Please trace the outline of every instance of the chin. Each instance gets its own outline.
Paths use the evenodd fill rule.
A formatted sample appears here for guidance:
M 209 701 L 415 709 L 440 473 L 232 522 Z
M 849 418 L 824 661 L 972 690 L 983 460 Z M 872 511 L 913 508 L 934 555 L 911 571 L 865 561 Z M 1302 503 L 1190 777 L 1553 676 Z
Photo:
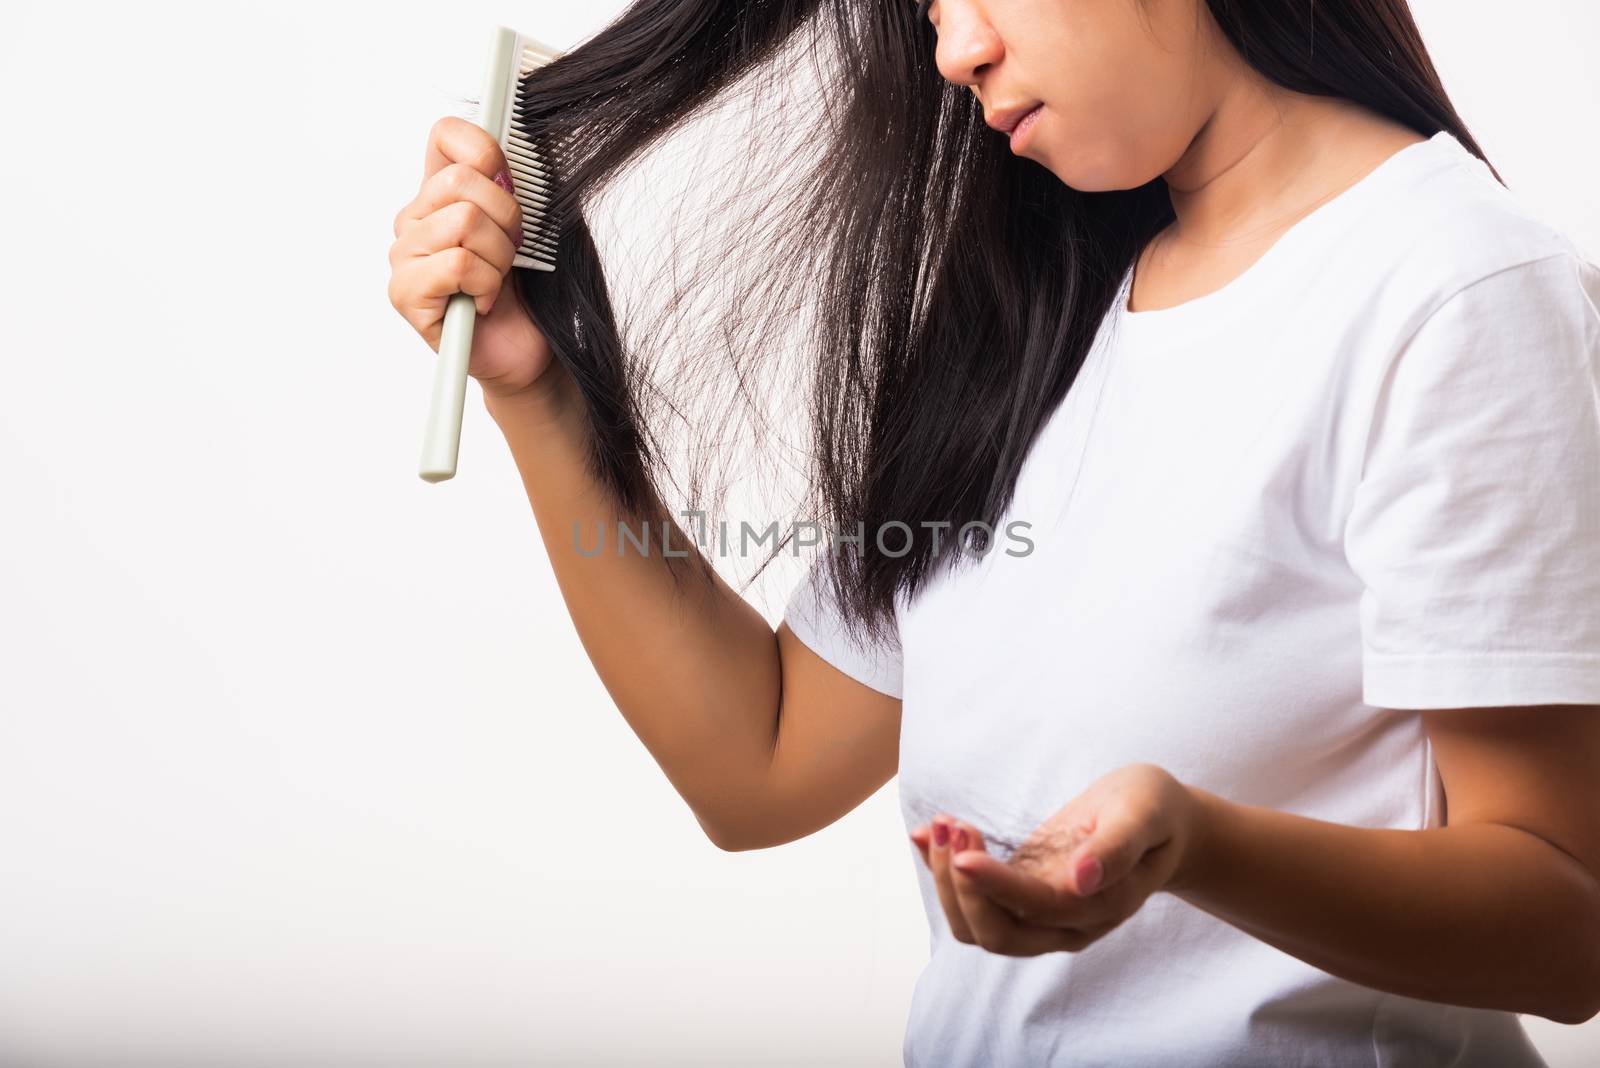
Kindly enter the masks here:
M 1080 145 L 1064 150 L 1058 145 L 1037 145 L 1029 155 L 1037 159 L 1069 187 L 1084 192 L 1101 192 L 1136 188 L 1148 182 L 1151 176 L 1143 172 L 1147 169 L 1137 166 L 1134 154 L 1109 145 L 1085 149 Z

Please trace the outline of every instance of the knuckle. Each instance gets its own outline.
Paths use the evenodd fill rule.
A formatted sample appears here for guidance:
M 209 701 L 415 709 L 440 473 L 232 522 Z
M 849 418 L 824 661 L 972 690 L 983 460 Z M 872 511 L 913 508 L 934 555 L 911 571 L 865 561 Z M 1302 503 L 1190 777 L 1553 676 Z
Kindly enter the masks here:
M 1147 822 L 1157 819 L 1163 812 L 1162 798 L 1151 793 L 1129 801 L 1129 809 L 1143 821 Z
M 1142 776 L 1153 781 L 1159 782 L 1170 777 L 1168 772 L 1161 766 L 1152 762 L 1139 762 L 1131 766 Z
M 443 251 L 444 264 L 451 279 L 457 281 L 464 280 L 470 272 L 474 257 L 469 251 L 462 247 L 456 246 Z
M 444 209 L 447 213 L 445 220 L 446 236 L 452 244 L 463 245 L 477 226 L 481 212 L 477 205 L 469 201 L 457 201 Z
M 1143 804 L 1143 800 L 1136 794 L 1127 791 L 1123 791 L 1107 799 L 1102 813 L 1098 822 L 1100 826 L 1105 826 L 1109 819 L 1127 816 L 1136 811 Z
M 414 310 L 412 303 L 410 286 L 398 275 L 391 278 L 387 290 L 387 295 L 392 307 L 408 322 L 414 322 Z
M 461 199 L 469 188 L 473 177 L 473 169 L 465 164 L 457 162 L 446 165 L 441 169 L 439 181 L 443 192 L 455 199 Z
M 456 116 L 449 115 L 441 117 L 435 121 L 430 129 L 429 138 L 432 143 L 437 144 L 449 137 L 451 133 L 462 120 Z
M 482 135 L 481 142 L 473 151 L 472 162 L 479 172 L 487 176 L 493 176 L 504 164 L 504 157 L 499 145 L 487 132 L 479 130 Z

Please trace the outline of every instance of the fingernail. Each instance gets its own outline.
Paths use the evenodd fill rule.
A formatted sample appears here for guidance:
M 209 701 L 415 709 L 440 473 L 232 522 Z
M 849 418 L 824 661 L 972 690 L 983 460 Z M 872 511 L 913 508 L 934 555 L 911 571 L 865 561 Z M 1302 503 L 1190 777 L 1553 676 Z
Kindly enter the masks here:
M 1103 875 L 1103 867 L 1098 858 L 1091 856 L 1079 864 L 1078 871 L 1078 880 L 1081 891 L 1085 895 L 1093 893 L 1098 889 Z
M 516 190 L 508 169 L 503 168 L 494 176 L 493 181 L 515 197 Z M 525 233 L 519 224 L 515 241 L 515 247 L 520 250 L 523 244 Z
M 953 839 L 953 849 L 957 851 L 965 849 L 967 845 L 967 832 L 961 828 L 956 828 Z
M 943 847 L 947 844 L 949 837 L 949 827 L 942 822 L 936 822 L 933 827 L 933 840 L 935 845 Z

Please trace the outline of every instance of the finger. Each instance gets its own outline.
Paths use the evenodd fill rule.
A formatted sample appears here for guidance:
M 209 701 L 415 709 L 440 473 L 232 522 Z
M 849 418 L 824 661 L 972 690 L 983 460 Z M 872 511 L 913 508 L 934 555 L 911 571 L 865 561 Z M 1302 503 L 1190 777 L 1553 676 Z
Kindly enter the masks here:
M 954 820 L 950 844 L 952 865 L 962 852 L 974 852 L 987 855 L 986 843 L 980 831 L 973 825 L 961 820 Z
M 1145 853 L 1163 843 L 1154 814 L 1141 807 L 1122 804 L 1110 804 L 1099 814 L 1092 832 L 1068 854 L 1066 868 L 1073 892 L 1081 896 L 1091 895 L 1116 885 L 1128 877 Z
M 989 951 L 1000 955 L 1018 957 L 1032 957 L 1054 952 L 1078 952 L 1100 938 L 1100 933 L 1083 931 L 1073 928 L 1052 926 L 1017 920 L 1004 910 L 995 908 L 992 916 L 985 918 L 975 935 L 976 944 Z
M 503 274 L 513 266 L 516 247 L 507 233 L 471 201 L 459 201 L 442 207 L 406 230 L 391 248 L 391 266 L 396 266 L 401 259 L 412 256 L 429 255 L 453 247 L 463 247 L 481 257 Z
M 953 862 L 958 872 L 1005 911 L 1023 922 L 1053 928 L 1065 928 L 1082 935 L 1095 937 L 1123 921 L 1148 894 L 1147 888 L 1134 885 L 1134 880 L 1127 880 L 1082 898 L 1062 881 L 1046 875 L 1039 875 L 993 857 L 968 854 Z
M 1082 931 L 1043 922 L 1034 922 L 1016 915 L 987 894 L 969 872 L 983 866 L 991 865 L 1003 868 L 1004 864 L 988 854 L 980 832 L 970 825 L 959 822 L 952 839 L 954 850 L 951 858 L 952 880 L 967 923 L 979 945 L 993 952 L 1010 956 L 1035 956 L 1050 952 L 1080 949 L 1092 939 Z M 1042 881 L 1018 874 L 1018 878 L 1031 879 L 1043 886 Z
M 994 951 L 1003 951 L 1003 947 L 1011 943 L 1020 924 L 980 890 L 974 882 L 966 876 L 958 860 L 969 863 L 978 858 L 988 857 L 981 833 L 973 825 L 958 820 L 953 823 L 950 842 L 950 862 L 952 887 L 963 915 L 978 944 Z
M 909 836 L 922 858 L 925 864 L 930 863 L 929 851 L 931 844 L 931 830 L 928 824 L 922 824 L 912 829 Z
M 929 856 L 929 865 L 933 875 L 937 892 L 953 937 L 964 943 L 973 944 L 975 940 L 962 912 L 952 881 L 949 860 L 951 854 L 949 839 L 954 822 L 951 817 L 940 813 L 932 822 Z
M 436 312 L 450 296 L 459 292 L 471 295 L 480 314 L 485 313 L 492 305 L 502 286 L 504 275 L 485 260 L 464 248 L 455 247 L 425 256 L 415 257 L 397 267 L 391 277 L 390 300 L 401 311 L 420 311 L 425 314 Z
M 393 228 L 398 239 L 407 229 L 447 205 L 463 201 L 473 203 L 514 241 L 518 241 L 522 223 L 522 212 L 519 201 L 511 192 L 488 176 L 465 164 L 454 163 L 448 165 L 425 181 L 416 197 L 397 214 Z
M 430 130 L 425 157 L 424 180 L 433 176 L 453 163 L 465 164 L 486 177 L 491 177 L 507 165 L 503 151 L 494 137 L 481 127 L 466 119 L 455 116 L 447 116 L 439 119 Z
M 1019 920 L 1055 925 L 1061 910 L 1061 896 L 1054 886 L 1038 876 L 1006 863 L 987 853 L 968 850 L 952 859 L 952 865 L 965 883 Z

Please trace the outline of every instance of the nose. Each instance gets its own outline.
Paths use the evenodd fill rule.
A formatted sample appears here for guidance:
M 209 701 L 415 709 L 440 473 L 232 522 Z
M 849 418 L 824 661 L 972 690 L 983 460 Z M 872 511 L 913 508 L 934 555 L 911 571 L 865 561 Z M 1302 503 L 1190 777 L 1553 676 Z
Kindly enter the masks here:
M 970 87 L 976 92 L 983 76 L 1004 57 L 1005 50 L 1000 37 L 981 10 L 981 4 L 968 0 L 936 0 L 928 12 L 937 32 L 936 65 L 942 76 L 951 83 Z

